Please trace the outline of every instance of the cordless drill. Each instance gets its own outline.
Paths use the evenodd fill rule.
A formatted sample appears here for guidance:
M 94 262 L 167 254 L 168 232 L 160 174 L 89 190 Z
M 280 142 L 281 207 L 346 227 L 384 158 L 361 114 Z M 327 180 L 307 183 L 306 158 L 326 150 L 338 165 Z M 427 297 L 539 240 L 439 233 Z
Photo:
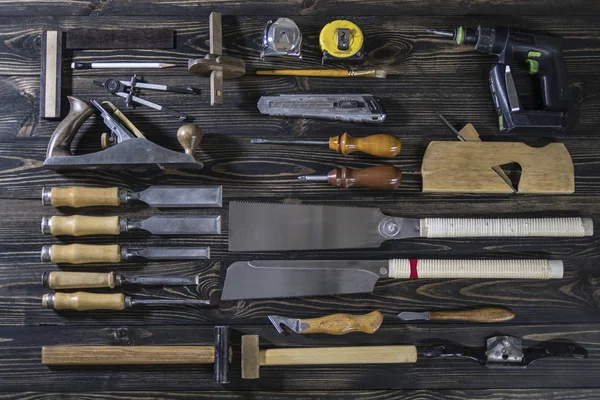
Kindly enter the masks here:
M 457 44 L 473 45 L 474 49 L 483 53 L 497 55 L 498 61 L 489 72 L 490 89 L 499 117 L 499 128 L 501 132 L 546 133 L 562 130 L 566 127 L 568 88 L 567 74 L 562 47 L 563 39 L 559 37 L 518 31 L 508 27 L 486 27 L 481 25 L 474 29 L 460 27 L 453 31 L 434 30 L 432 33 L 453 39 Z M 527 63 L 530 75 L 537 77 L 540 85 L 543 109 L 526 110 L 522 109 L 510 65 L 514 61 Z

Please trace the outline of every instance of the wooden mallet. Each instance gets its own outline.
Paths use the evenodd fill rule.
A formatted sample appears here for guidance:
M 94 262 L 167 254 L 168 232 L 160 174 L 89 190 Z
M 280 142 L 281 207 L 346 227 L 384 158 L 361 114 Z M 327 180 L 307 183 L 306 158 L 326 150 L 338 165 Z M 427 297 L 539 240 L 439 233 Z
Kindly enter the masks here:
M 259 349 L 259 335 L 243 335 L 242 340 L 241 353 L 242 379 L 258 379 L 260 366 L 300 365 L 371 364 L 415 363 L 417 359 L 417 351 L 415 346 L 409 345 L 374 346 L 346 347 L 287 348 L 271 349 Z
M 214 346 L 80 346 L 76 345 L 56 346 L 42 346 L 42 364 L 55 366 L 76 365 L 145 365 L 188 364 L 214 364 L 214 370 L 213 379 L 215 383 L 229 383 L 229 374 L 231 358 L 230 335 L 231 330 L 229 326 L 215 326 L 214 331 L 215 339 Z

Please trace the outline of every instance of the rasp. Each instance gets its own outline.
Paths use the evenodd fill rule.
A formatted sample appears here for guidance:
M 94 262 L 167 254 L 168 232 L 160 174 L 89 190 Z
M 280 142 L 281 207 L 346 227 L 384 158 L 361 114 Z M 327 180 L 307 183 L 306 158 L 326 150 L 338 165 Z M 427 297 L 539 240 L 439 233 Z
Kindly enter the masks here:
M 117 206 L 135 201 L 139 201 L 158 208 L 181 208 L 222 207 L 222 186 L 154 185 L 142 191 L 136 192 L 121 188 L 114 187 L 102 188 L 83 187 L 43 188 L 42 193 L 42 204 L 57 207 L 70 207 L 74 208 L 94 206 Z
M 591 236 L 593 232 L 593 221 L 589 218 L 426 218 L 421 219 L 396 217 L 385 215 L 377 208 L 366 208 L 334 206 L 231 202 L 229 218 L 229 251 L 273 251 L 378 247 L 386 240 L 418 237 L 433 238 L 482 237 L 574 237 Z
M 509 279 L 558 279 L 563 277 L 563 262 L 558 260 L 435 260 L 394 259 L 373 261 L 365 260 L 354 261 L 350 260 L 312 260 L 244 261 L 234 262 L 227 270 L 221 300 L 294 297 L 372 292 L 377 281 L 381 278 L 406 279 L 435 278 L 456 279 L 460 278 Z
M 221 234 L 221 217 L 217 215 L 187 216 L 154 216 L 144 219 L 129 219 L 116 216 L 94 216 L 72 215 L 70 216 L 61 216 L 43 217 L 41 225 L 42 233 L 57 236 L 118 235 L 122 233 L 140 232 L 156 235 L 188 235 Z

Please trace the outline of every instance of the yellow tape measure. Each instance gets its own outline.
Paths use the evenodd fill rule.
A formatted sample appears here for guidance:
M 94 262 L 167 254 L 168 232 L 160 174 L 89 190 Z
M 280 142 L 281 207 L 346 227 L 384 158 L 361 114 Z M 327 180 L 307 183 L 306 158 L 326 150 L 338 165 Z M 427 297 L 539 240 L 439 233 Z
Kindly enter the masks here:
M 363 47 L 364 39 L 361 29 L 354 22 L 347 20 L 336 20 L 329 23 L 322 28 L 319 37 L 320 48 L 323 53 L 322 63 L 330 59 L 359 60 L 364 57 Z

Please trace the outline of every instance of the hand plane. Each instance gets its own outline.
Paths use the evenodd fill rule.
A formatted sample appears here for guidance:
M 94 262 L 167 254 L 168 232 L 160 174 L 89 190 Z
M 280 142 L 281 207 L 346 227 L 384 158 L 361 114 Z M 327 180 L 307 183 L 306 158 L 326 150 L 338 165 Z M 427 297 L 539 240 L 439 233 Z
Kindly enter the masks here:
M 111 133 L 103 137 L 102 144 L 103 150 L 83 155 L 75 155 L 71 152 L 70 145 L 81 126 L 93 113 L 93 108 L 87 103 L 73 97 L 68 97 L 70 108 L 69 114 L 58 126 L 52 135 L 47 149 L 44 167 L 55 170 L 80 169 L 149 169 L 158 167 L 160 169 L 177 169 L 200 170 L 204 165 L 194 157 L 194 152 L 202 137 L 200 129 L 193 125 L 183 125 L 178 129 L 177 138 L 186 153 L 181 153 L 160 146 L 146 139 L 130 127 L 134 126 L 120 113 L 111 114 L 95 100 L 91 103 L 99 110 L 106 126 L 110 129 Z

